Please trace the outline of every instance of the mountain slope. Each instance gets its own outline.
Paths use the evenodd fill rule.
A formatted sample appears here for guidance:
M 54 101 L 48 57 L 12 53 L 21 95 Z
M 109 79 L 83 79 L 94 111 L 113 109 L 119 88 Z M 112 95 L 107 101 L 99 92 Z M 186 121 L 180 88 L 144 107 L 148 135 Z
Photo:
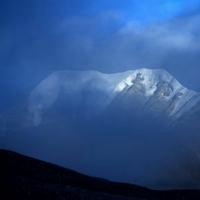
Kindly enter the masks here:
M 66 169 L 38 160 L 9 151 L 4 150 L 0 150 L 1 171 L 0 176 L 0 180 L 4 190 L 0 194 L 0 195 L 4 195 L 3 199 L 53 199 L 74 199 L 78 200 L 87 199 L 118 200 L 141 199 L 149 199 L 153 200 L 162 199 L 178 200 L 185 199 L 200 199 L 200 191 L 196 190 L 182 190 L 160 191 L 155 191 L 142 187 L 140 187 L 135 185 L 113 182 L 106 180 L 83 175 L 72 170 Z

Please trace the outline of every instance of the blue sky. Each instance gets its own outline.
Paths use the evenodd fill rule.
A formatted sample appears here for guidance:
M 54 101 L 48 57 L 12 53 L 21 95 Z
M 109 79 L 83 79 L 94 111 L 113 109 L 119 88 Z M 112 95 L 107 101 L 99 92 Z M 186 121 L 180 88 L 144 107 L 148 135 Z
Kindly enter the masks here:
M 90 10 L 89 12 L 95 14 L 95 12 L 101 12 L 107 10 L 114 10 L 122 13 L 126 18 L 126 20 L 136 20 L 143 24 L 147 24 L 171 19 L 176 16 L 187 11 L 191 10 L 195 8 L 200 4 L 198 0 L 190 0 L 192 1 L 184 0 L 142 0 L 144 1 L 133 0 L 121 1 L 123 0 L 109 1 L 104 0 L 99 2 L 95 1 L 90 1 L 91 5 Z
M 178 78 L 182 83 L 188 87 L 196 90 L 200 90 L 199 72 L 199 56 L 200 52 L 199 45 L 200 26 L 199 22 L 200 10 L 200 2 L 196 0 L 94 0 L 32 0 L 28 1 L 24 0 L 2 0 L 0 3 L 0 40 L 1 44 L 0 51 L 0 84 L 2 92 L 1 97 L 0 111 L 12 105 L 14 105 L 18 98 L 28 92 L 51 72 L 56 70 L 73 69 L 93 69 L 105 72 L 117 72 L 140 67 L 157 68 L 164 68 Z
M 98 0 L 94 1 L 90 0 L 57 0 L 59 1 L 51 0 L 32 0 L 28 1 L 21 0 L 17 1 L 11 0 L 1 0 L 1 20 L 3 20 L 5 24 L 16 21 L 23 23 L 29 20 L 38 20 L 42 21 L 47 18 L 55 20 L 58 17 L 66 17 L 76 15 L 88 15 L 92 16 L 102 12 L 110 11 L 110 10 L 122 13 L 126 18 L 128 20 L 137 20 L 142 23 L 153 22 L 170 19 L 180 14 L 188 11 L 194 9 L 200 5 L 200 1 L 196 0 L 144 0 L 140 1 L 136 0 Z

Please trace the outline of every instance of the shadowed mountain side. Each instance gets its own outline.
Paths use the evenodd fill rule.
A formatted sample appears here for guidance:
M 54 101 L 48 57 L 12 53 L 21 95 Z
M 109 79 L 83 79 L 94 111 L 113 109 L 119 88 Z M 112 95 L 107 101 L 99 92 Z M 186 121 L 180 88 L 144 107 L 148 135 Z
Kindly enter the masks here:
M 200 199 L 200 191 L 196 190 L 181 190 L 159 191 L 152 190 L 142 187 L 130 184 L 112 182 L 107 180 L 80 174 L 80 173 L 51 164 L 13 152 L 4 150 L 0 150 L 0 158 L 1 166 L 0 179 L 1 183 L 4 187 L 1 199 L 21 199 L 19 200 L 27 199 L 73 199 L 77 200 L 88 199 L 116 200 L 143 199 L 171 199 L 169 200 L 178 199 Z

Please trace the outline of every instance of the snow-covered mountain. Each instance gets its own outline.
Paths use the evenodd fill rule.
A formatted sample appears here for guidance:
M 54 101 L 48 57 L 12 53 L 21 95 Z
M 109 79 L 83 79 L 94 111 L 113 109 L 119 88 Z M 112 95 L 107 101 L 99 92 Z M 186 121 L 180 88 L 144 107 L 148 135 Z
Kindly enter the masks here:
M 113 74 L 106 74 L 95 71 L 58 71 L 51 74 L 40 83 L 30 94 L 29 98 L 23 104 L 22 109 L 18 108 L 8 116 L 0 127 L 4 131 L 0 141 L 0 147 L 20 152 L 24 154 L 65 166 L 93 176 L 101 177 L 123 182 L 128 182 L 155 188 L 200 188 L 200 178 L 199 171 L 200 163 L 199 159 L 200 151 L 199 147 L 200 119 L 200 94 L 181 85 L 174 77 L 164 70 L 153 70 L 145 68 Z
M 164 70 L 159 69 L 155 70 L 142 68 L 142 69 L 133 70 L 114 74 L 106 74 L 95 71 L 62 71 L 54 72 L 41 82 L 31 93 L 29 105 L 29 111 L 32 117 L 32 121 L 36 126 L 40 124 L 46 112 L 58 102 L 62 103 L 67 111 L 74 116 L 79 115 L 83 115 L 83 117 L 91 117 L 104 111 L 113 104 L 115 104 L 115 109 L 119 109 L 123 108 L 125 112 L 149 113 L 153 116 L 158 116 L 166 117 L 171 120 L 175 120 L 180 118 L 193 109 L 200 101 L 200 97 L 199 93 L 189 90 L 180 84 L 174 77 Z

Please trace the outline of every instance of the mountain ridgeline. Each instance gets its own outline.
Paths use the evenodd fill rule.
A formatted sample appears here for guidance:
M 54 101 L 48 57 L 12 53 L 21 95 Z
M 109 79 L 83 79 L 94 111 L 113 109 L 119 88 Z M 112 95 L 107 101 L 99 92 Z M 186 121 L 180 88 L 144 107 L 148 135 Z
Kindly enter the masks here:
M 82 200 L 86 199 L 93 200 L 99 199 L 104 200 L 166 200 L 179 200 L 186 199 L 191 200 L 200 198 L 200 190 L 177 190 L 161 191 L 151 190 L 147 188 L 125 183 L 114 182 L 99 178 L 88 176 L 69 169 L 60 167 L 49 163 L 22 155 L 14 152 L 3 150 L 1 148 L 0 153 L 1 168 L 0 177 L 1 188 L 0 197 L 1 199 L 26 200 L 44 199 L 55 200 Z
M 94 115 L 101 114 L 110 107 L 115 106 L 114 111 L 118 111 L 120 109 L 125 109 L 124 112 L 135 113 L 133 114 L 143 116 L 146 114 L 151 115 L 155 117 L 168 118 L 168 121 L 177 120 L 191 113 L 192 108 L 197 111 L 199 107 L 200 97 L 199 93 L 189 90 L 181 85 L 178 81 L 167 72 L 163 70 L 138 69 L 137 70 L 114 74 L 105 74 L 94 71 L 60 71 L 52 74 L 44 80 L 35 88 L 31 94 L 29 109 L 32 114 L 35 125 L 39 124 L 42 120 L 42 115 L 57 102 L 60 105 L 66 104 L 64 106 L 67 111 L 69 109 L 78 117 L 85 115 L 85 117 L 94 117 Z M 63 100 L 63 102 L 58 102 Z

